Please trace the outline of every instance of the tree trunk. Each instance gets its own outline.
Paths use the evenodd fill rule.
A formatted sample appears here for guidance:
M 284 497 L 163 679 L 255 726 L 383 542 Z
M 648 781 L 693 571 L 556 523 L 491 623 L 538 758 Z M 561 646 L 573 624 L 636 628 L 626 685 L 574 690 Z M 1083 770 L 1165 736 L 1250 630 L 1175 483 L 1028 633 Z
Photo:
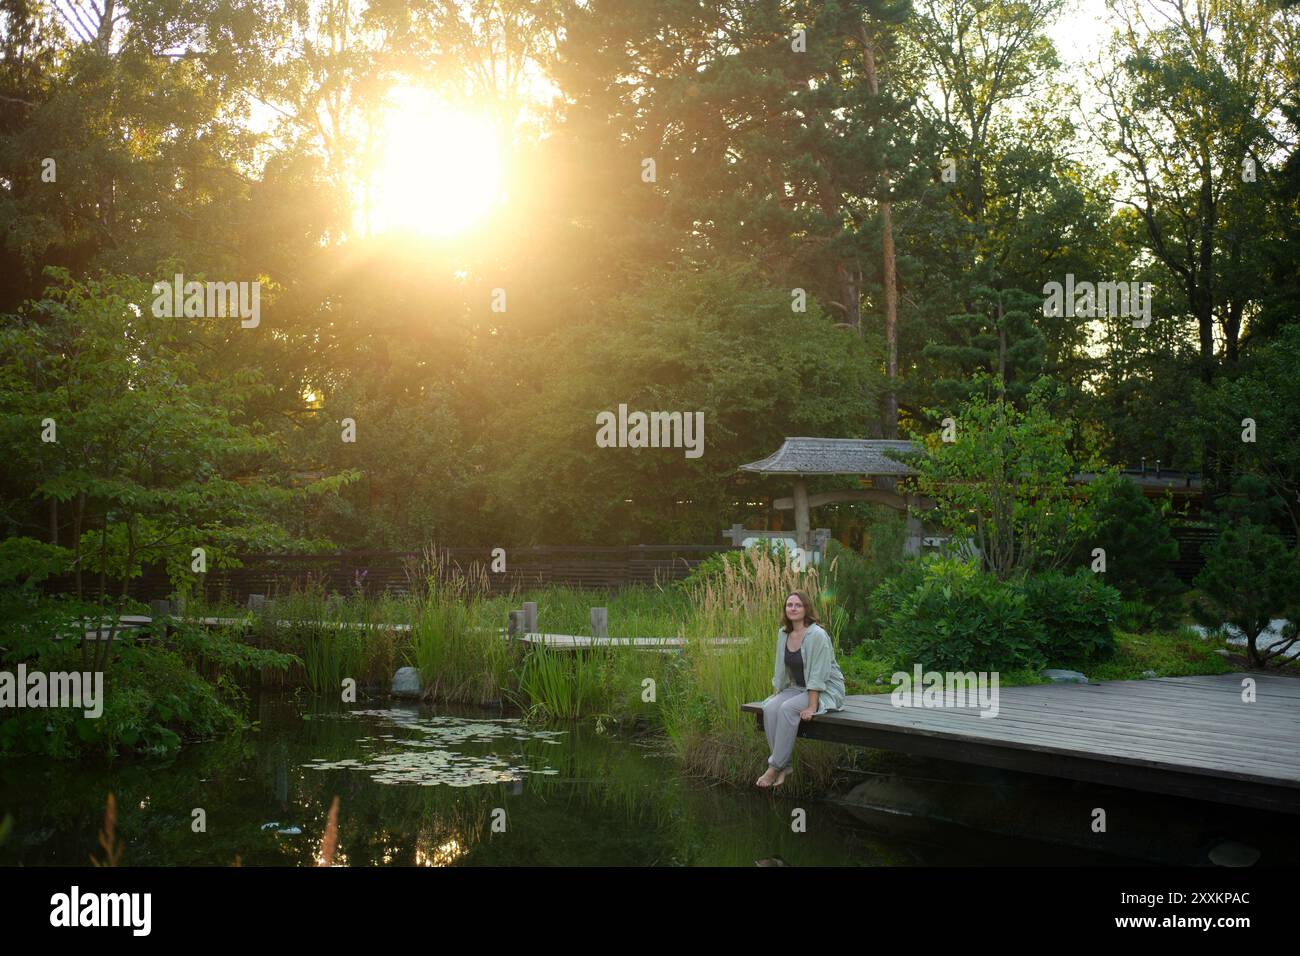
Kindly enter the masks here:
M 882 277 L 884 304 L 884 330 L 887 353 L 887 377 L 883 429 L 886 438 L 894 439 L 898 437 L 897 366 L 897 297 L 894 241 L 892 231 L 892 203 L 889 197 L 891 186 L 890 172 L 887 167 L 882 170 L 884 197 L 879 202 L 882 230 Z M 873 97 L 879 99 L 879 83 L 874 50 L 863 23 L 859 21 L 859 39 L 863 46 L 864 62 L 870 91 Z
M 1213 331 L 1213 267 L 1214 233 L 1216 225 L 1216 210 L 1213 197 L 1213 184 L 1208 157 L 1203 160 L 1199 202 L 1201 231 L 1198 253 L 1198 263 L 1194 270 L 1195 296 L 1193 303 L 1198 323 L 1202 379 L 1207 385 L 1212 383 L 1214 376 Z

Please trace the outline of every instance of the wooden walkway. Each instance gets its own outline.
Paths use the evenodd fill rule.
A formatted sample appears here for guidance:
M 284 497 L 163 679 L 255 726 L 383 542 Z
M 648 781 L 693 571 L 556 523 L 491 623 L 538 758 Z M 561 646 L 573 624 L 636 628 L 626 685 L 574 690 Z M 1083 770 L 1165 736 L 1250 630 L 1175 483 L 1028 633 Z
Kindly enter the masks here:
M 801 724 L 799 736 L 923 756 L 1296 814 L 1300 814 L 1300 679 L 1263 672 L 1113 682 L 999 687 L 997 716 L 981 717 L 978 707 L 894 707 L 890 694 L 847 696 L 844 710 L 823 715 Z M 1242 701 L 1244 678 L 1256 681 L 1256 701 Z M 762 701 L 742 704 L 743 711 L 756 713 L 758 728 L 762 730 Z
M 513 640 L 533 646 L 543 645 L 551 649 L 573 651 L 604 647 L 666 652 L 674 652 L 690 642 L 679 637 L 596 638 L 582 635 L 527 633 L 516 636 Z M 403 623 L 374 623 L 277 620 L 276 626 L 312 625 L 323 628 L 370 629 L 409 632 L 412 625 Z M 253 618 L 247 616 L 238 618 L 205 617 L 188 619 L 209 627 L 228 626 L 252 626 Z M 123 631 L 132 631 L 151 624 L 153 619 L 146 615 L 122 615 L 120 619 L 118 634 L 120 640 Z M 89 629 L 84 633 L 87 639 L 106 639 L 111 629 L 106 619 L 101 630 Z M 742 644 L 747 643 L 746 639 L 737 637 L 711 639 L 710 643 L 717 645 Z M 498 628 L 498 632 L 505 640 L 507 628 Z M 182 620 L 174 617 L 170 621 Z
M 680 637 L 597 638 L 579 635 L 527 633 L 515 639 L 533 645 L 544 644 L 551 649 L 562 650 L 589 649 L 593 647 L 611 647 L 641 650 L 674 651 L 686 646 L 690 641 Z M 743 638 L 714 638 L 707 642 L 716 645 L 745 644 L 749 642 Z

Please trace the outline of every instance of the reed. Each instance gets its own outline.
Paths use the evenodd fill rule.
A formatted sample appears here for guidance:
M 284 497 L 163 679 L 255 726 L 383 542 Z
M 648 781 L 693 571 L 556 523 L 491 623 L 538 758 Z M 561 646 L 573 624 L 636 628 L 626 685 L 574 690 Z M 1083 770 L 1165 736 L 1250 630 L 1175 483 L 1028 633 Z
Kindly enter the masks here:
M 614 664 L 614 652 L 607 648 L 595 648 L 573 651 L 550 648 L 544 645 L 537 645 L 528 649 L 516 678 L 518 691 L 511 696 L 531 720 L 571 719 L 609 712 L 610 687 L 607 676 Z
M 410 660 L 419 671 L 426 699 L 475 703 L 501 698 L 508 671 L 508 645 L 500 629 L 502 616 L 488 616 L 496 602 L 485 600 L 490 585 L 486 567 L 480 564 L 463 569 L 451 563 L 443 552 L 427 548 L 419 574 L 420 589 L 412 612 Z
M 776 637 L 785 600 L 792 590 L 805 590 L 820 605 L 821 573 L 816 566 L 800 571 L 782 557 L 761 549 L 748 552 L 741 563 L 725 562 L 719 571 L 687 585 L 690 607 L 682 629 L 687 640 L 676 669 L 676 676 L 662 710 L 664 728 L 672 748 L 688 771 L 710 778 L 749 786 L 762 771 L 768 754 L 766 736 L 756 728 L 754 716 L 740 711 L 741 703 L 770 696 Z M 801 741 L 796 750 L 796 773 L 786 788 L 796 781 L 813 787 L 825 781 L 834 767 L 835 750 Z M 740 643 L 717 646 L 710 639 L 716 637 L 740 638 Z

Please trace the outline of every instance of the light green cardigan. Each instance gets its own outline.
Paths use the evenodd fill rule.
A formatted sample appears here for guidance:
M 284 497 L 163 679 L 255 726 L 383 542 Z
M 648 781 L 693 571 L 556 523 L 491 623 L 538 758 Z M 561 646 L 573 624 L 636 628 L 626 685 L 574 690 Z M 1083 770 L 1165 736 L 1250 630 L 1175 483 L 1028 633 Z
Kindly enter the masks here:
M 844 677 L 836 662 L 832 641 L 828 633 L 818 624 L 810 624 L 806 632 L 800 650 L 804 663 L 805 687 L 819 692 L 819 706 L 816 714 L 843 709 L 845 690 Z M 778 629 L 773 685 L 776 693 L 793 684 L 793 679 L 785 663 L 786 634 L 784 630 Z

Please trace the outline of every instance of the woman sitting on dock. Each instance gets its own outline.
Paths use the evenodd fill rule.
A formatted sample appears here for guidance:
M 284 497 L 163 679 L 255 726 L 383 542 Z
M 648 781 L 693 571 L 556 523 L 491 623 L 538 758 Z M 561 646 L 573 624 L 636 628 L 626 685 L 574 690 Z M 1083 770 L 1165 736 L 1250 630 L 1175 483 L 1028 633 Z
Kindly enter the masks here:
M 829 634 L 819 625 L 811 601 L 804 591 L 794 591 L 787 598 L 777 641 L 773 685 L 776 693 L 763 702 L 763 723 L 771 751 L 767 769 L 755 784 L 764 788 L 782 785 L 789 773 L 794 744 L 800 722 L 829 711 L 842 709 L 845 693 L 844 677 L 836 662 L 833 644 Z

